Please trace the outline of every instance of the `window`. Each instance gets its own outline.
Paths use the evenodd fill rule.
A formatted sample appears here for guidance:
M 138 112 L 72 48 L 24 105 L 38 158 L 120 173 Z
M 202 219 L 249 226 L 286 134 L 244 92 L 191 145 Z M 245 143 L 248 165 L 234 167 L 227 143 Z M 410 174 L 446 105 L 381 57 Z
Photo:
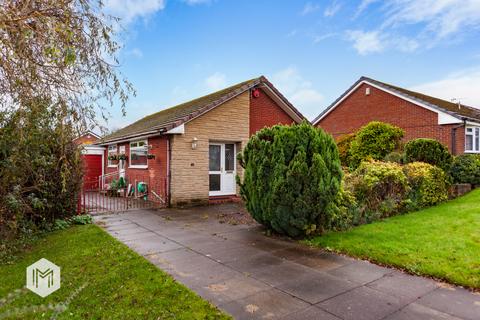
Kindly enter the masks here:
M 108 148 L 107 159 L 107 163 L 108 167 L 116 167 L 117 165 L 117 160 L 110 160 L 110 156 L 111 156 L 117 155 L 117 145 L 109 145 Z
M 465 152 L 478 153 L 480 152 L 480 127 L 466 127 L 465 136 Z
M 147 140 L 142 140 L 140 141 L 131 142 L 130 145 L 130 157 L 129 166 L 135 168 L 147 168 L 148 166 L 147 160 L 148 148 Z

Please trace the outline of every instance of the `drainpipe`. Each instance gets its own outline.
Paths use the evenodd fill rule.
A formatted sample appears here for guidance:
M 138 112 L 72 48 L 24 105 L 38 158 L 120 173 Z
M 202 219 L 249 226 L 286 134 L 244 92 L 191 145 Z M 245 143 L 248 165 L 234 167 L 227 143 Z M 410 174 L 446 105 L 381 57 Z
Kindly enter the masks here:
M 167 141 L 167 188 L 166 193 L 167 191 L 167 206 L 170 207 L 171 203 L 170 204 L 171 194 L 171 143 L 172 135 L 169 135 Z
M 456 131 L 458 128 L 465 127 L 466 125 L 466 121 L 464 118 L 463 123 L 463 124 L 453 127 L 451 133 L 451 147 L 452 153 L 453 155 L 457 155 L 456 146 Z

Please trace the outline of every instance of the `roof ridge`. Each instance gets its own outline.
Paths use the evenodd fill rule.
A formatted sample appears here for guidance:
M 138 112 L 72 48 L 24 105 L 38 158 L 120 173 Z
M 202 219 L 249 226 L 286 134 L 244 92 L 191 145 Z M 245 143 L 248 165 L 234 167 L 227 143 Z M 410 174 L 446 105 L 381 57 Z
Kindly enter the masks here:
M 263 82 L 267 81 L 264 75 L 244 81 L 191 100 L 166 108 L 145 116 L 138 120 L 101 139 L 100 143 L 116 140 L 130 136 L 140 134 L 148 130 L 156 130 L 165 129 L 167 131 L 176 126 L 193 118 L 198 116 L 220 104 L 247 90 L 251 87 Z
M 210 96 L 212 96 L 220 93 L 223 91 L 227 91 L 232 89 L 237 86 L 239 86 L 242 84 L 246 84 L 248 83 L 262 78 L 264 76 L 260 76 L 260 77 L 253 78 L 249 80 L 243 81 L 225 88 L 212 92 L 196 98 L 182 102 L 180 103 L 166 108 L 145 116 L 142 118 L 131 124 L 133 124 L 144 119 L 158 114 L 162 112 L 172 110 L 172 109 L 180 107 L 187 104 L 195 102 L 195 101 L 204 99 Z

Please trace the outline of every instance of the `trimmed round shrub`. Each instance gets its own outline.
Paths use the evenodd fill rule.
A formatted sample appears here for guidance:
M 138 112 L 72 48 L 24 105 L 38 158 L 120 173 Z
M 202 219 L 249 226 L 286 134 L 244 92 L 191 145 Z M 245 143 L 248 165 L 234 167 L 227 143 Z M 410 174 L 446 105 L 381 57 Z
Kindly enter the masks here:
M 427 163 L 419 162 L 413 162 L 404 166 L 403 170 L 409 182 L 411 189 L 408 196 L 410 203 L 410 209 L 416 209 L 434 205 L 448 199 L 449 179 L 443 170 L 436 166 Z
M 450 174 L 453 179 L 453 183 L 467 183 L 475 185 L 480 185 L 480 156 L 472 154 L 465 154 L 454 157 L 450 170 Z
M 351 156 L 350 149 L 352 141 L 356 138 L 354 133 L 351 134 L 346 134 L 339 137 L 337 141 L 337 145 L 339 153 L 339 155 L 342 166 L 348 167 L 350 164 L 351 160 Z
M 350 167 L 355 168 L 363 161 L 370 159 L 377 160 L 383 160 L 386 155 L 397 149 L 404 134 L 403 130 L 401 128 L 382 122 L 374 121 L 361 128 L 356 134 L 355 138 L 351 143 L 350 152 L 351 156 Z
M 422 162 L 431 164 L 439 167 L 446 171 L 450 168 L 452 161 L 452 155 L 449 153 L 448 148 L 436 140 L 432 139 L 424 138 L 419 138 L 410 141 L 406 144 L 404 148 L 405 152 L 405 159 L 407 163 L 412 162 Z
M 408 181 L 400 165 L 392 162 L 370 161 L 365 161 L 352 173 L 345 176 L 345 188 L 354 194 L 359 210 L 359 215 L 354 222 L 356 224 L 368 223 L 377 219 L 393 215 L 399 212 L 403 209 L 404 201 L 409 190 Z
M 254 219 L 268 228 L 280 233 L 293 237 L 300 237 L 318 231 L 328 229 L 338 211 L 336 206 L 343 174 L 341 168 L 337 147 L 332 137 L 320 129 L 316 129 L 306 122 L 298 125 L 288 126 L 277 125 L 270 128 L 264 128 L 252 136 L 242 152 L 239 156 L 240 164 L 244 168 L 243 181 L 237 178 L 241 194 L 247 209 Z

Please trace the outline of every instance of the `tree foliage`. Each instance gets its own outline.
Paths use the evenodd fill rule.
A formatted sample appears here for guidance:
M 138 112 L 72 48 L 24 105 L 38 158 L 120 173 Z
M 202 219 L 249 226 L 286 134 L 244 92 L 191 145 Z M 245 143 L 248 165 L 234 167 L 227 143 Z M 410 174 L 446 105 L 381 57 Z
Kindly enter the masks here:
M 355 138 L 351 143 L 350 153 L 351 155 L 350 167 L 355 168 L 359 166 L 362 161 L 370 159 L 377 160 L 383 160 L 386 155 L 399 148 L 401 140 L 404 134 L 403 130 L 400 128 L 387 123 L 373 121 L 361 128 L 356 134 Z
M 115 39 L 118 20 L 102 13 L 102 0 L 40 0 L 34 1 L 12 0 L 0 2 L 0 110 L 26 108 L 35 100 L 49 101 L 50 105 L 58 110 L 67 107 L 73 120 L 80 120 L 83 125 L 95 121 L 95 113 L 99 111 L 104 115 L 105 103 L 119 102 L 123 111 L 128 95 L 134 91 L 129 82 L 122 77 L 115 68 L 118 63 L 116 56 L 119 46 Z
M 336 213 L 336 202 L 341 185 L 342 173 L 337 148 L 332 137 L 320 129 L 314 128 L 306 122 L 299 125 L 287 126 L 278 125 L 271 128 L 264 128 L 251 138 L 239 158 L 244 171 L 243 181 L 237 180 L 240 186 L 242 196 L 245 201 L 247 209 L 255 220 L 276 232 L 294 237 L 299 237 L 317 230 L 329 229 Z
M 56 219 L 70 216 L 76 213 L 77 199 L 81 182 L 82 170 L 79 150 L 72 140 L 75 136 L 71 121 L 67 121 L 64 113 L 58 113 L 56 108 L 52 108 L 50 104 L 40 101 L 33 102 L 25 109 L 1 114 L 0 123 L 0 238 L 4 239 L 9 235 L 15 235 L 18 231 L 25 230 L 51 223 Z

